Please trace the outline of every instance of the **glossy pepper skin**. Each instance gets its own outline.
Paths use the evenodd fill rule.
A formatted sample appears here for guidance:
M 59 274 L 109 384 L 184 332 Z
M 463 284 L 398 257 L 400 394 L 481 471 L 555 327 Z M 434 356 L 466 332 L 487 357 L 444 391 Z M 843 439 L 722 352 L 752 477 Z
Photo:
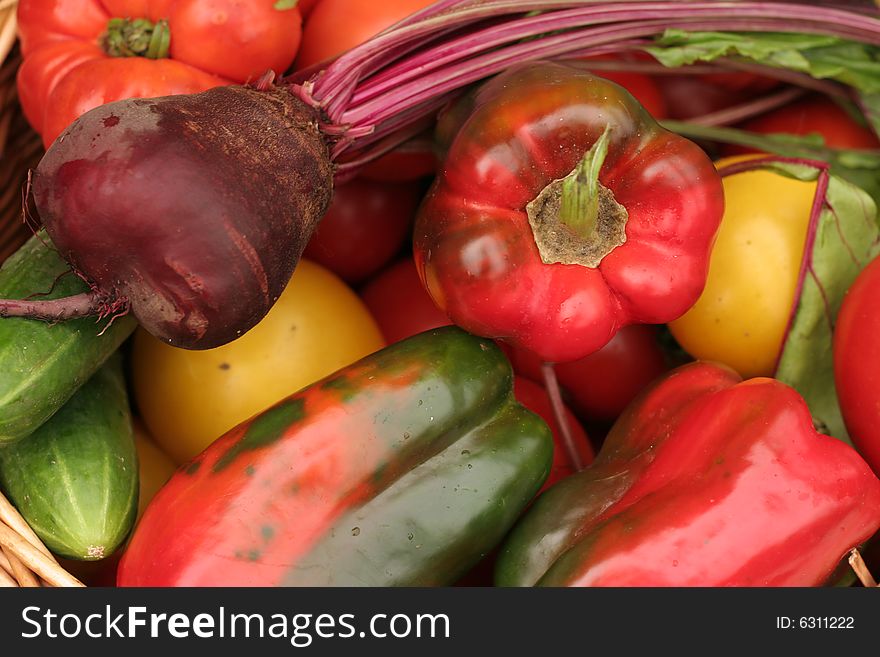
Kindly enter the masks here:
M 414 234 L 414 255 L 422 280 L 434 300 L 456 324 L 475 334 L 502 339 L 538 354 L 544 361 L 561 362 L 579 359 L 603 347 L 622 326 L 635 323 L 665 323 L 683 314 L 697 299 L 706 281 L 709 253 L 724 209 L 721 181 L 709 158 L 693 143 L 661 128 L 624 88 L 573 66 L 547 62 L 515 67 L 491 80 L 449 112 L 454 118 L 441 121 L 441 139 L 449 141 L 449 124 L 459 125 L 436 180 L 419 212 Z M 597 265 L 548 263 L 538 250 L 527 207 L 553 182 L 569 175 L 608 127 L 608 151 L 597 178 L 625 211 L 625 241 L 605 254 Z
M 773 379 L 759 378 L 743 381 L 731 370 L 709 363 L 695 363 L 679 368 L 647 390 L 614 425 L 593 465 L 555 486 L 537 500 L 504 544 L 496 569 L 497 585 L 588 586 L 814 586 L 824 583 L 846 552 L 871 536 L 880 526 L 880 481 L 856 452 L 842 441 L 815 432 L 807 406 L 793 389 Z
M 177 473 L 154 499 L 137 528 L 118 570 L 119 586 L 345 586 L 438 585 L 452 583 L 498 543 L 549 474 L 554 444 L 546 423 L 513 400 L 511 369 L 502 352 L 490 341 L 471 336 L 452 326 L 420 334 L 380 351 L 312 385 L 230 431 Z

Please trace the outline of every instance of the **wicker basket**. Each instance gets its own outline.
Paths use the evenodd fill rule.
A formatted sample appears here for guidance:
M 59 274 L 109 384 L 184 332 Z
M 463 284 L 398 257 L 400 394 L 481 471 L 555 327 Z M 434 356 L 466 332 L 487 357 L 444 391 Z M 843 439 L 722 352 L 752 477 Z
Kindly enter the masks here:
M 20 59 L 16 51 L 16 13 L 17 0 L 0 0 L 0 118 L 0 262 L 17 249 L 30 235 L 31 231 L 23 221 L 23 192 L 29 169 L 36 165 L 42 153 L 40 137 L 30 129 L 22 115 L 17 98 L 15 78 Z M 73 586 L 83 586 L 79 581 L 62 568 L 10 502 L 0 492 L 0 587 Z
M 21 516 L 6 498 L 0 492 L 0 587 L 36 587 L 40 586 L 71 587 L 83 586 L 82 583 L 62 568 Z
M 29 126 L 23 116 L 18 102 L 15 79 L 20 60 L 16 45 L 16 16 L 17 0 L 0 0 L 0 101 L 0 264 L 32 235 L 32 229 L 25 223 L 23 210 L 24 192 L 29 171 L 38 163 L 43 151 L 41 139 Z M 62 567 L 4 495 L 0 491 L 0 587 L 83 587 L 82 583 Z M 849 556 L 849 563 L 864 586 L 878 586 L 856 549 Z
M 23 221 L 23 192 L 29 170 L 36 165 L 43 151 L 40 138 L 28 125 L 22 114 L 17 97 L 15 78 L 20 59 L 15 46 L 16 27 L 15 12 L 17 0 L 0 0 L 0 100 L 0 264 L 33 233 Z

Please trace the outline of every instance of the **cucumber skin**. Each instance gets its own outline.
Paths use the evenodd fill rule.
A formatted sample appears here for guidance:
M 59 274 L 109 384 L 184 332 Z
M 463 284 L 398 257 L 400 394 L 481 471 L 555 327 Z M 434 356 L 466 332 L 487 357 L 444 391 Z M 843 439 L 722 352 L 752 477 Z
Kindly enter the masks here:
M 136 520 L 139 482 L 137 457 L 121 354 L 115 354 L 58 412 L 27 439 L 0 449 L 0 485 L 34 530 L 52 552 L 63 557 L 81 560 L 97 560 L 110 555 L 125 541 Z
M 64 405 L 81 385 L 85 383 L 134 330 L 137 321 L 131 316 L 118 317 L 100 336 L 110 319 L 87 318 L 51 324 L 37 320 L 18 318 L 0 318 L 0 446 L 18 441 L 32 433 Z M 79 277 L 71 273 L 69 265 L 56 253 L 44 232 L 40 231 L 7 260 L 0 269 L 0 298 L 21 299 L 37 293 L 41 299 L 52 299 L 87 291 L 88 287 Z M 51 289 L 51 294 L 42 295 Z

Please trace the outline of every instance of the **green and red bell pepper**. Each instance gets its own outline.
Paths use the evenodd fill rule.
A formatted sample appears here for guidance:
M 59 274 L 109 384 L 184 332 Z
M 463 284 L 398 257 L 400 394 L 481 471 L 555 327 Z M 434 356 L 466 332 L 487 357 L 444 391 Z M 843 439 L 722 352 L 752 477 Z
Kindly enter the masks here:
M 127 586 L 432 585 L 452 583 L 498 543 L 547 478 L 553 455 L 553 440 L 548 425 L 513 399 L 511 366 L 495 343 L 447 326 L 415 336 L 376 353 L 308 387 L 230 431 L 177 473 L 148 506 L 119 568 L 118 584 Z
M 592 466 L 552 487 L 535 502 L 504 545 L 495 570 L 498 585 L 591 586 L 814 586 L 824 583 L 846 552 L 872 536 L 880 525 L 880 482 L 857 452 L 840 440 L 817 433 L 804 400 L 789 386 L 767 377 L 742 381 L 736 373 L 721 366 L 699 362 L 679 368 L 647 390 L 617 421 Z

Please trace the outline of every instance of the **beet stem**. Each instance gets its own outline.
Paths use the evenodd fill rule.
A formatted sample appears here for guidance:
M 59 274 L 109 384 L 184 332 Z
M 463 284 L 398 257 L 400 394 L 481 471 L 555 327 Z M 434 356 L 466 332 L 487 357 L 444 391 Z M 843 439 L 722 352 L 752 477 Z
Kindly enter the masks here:
M 722 126 L 734 124 L 762 114 L 787 104 L 806 94 L 808 90 L 798 87 L 790 87 L 753 100 L 691 119 L 691 123 L 708 126 Z
M 13 317 L 27 318 L 49 322 L 55 322 L 92 316 L 103 316 L 110 306 L 116 306 L 120 304 L 108 304 L 106 297 L 97 292 L 92 291 L 52 300 L 0 300 L 0 318 Z
M 349 148 L 363 152 L 367 143 L 380 141 L 408 123 L 429 115 L 466 85 L 495 74 L 515 64 L 541 59 L 614 52 L 621 49 L 639 49 L 669 28 L 709 31 L 801 32 L 838 37 L 880 46 L 880 21 L 873 15 L 836 6 L 824 7 L 802 2 L 722 2 L 715 0 L 695 2 L 644 1 L 608 2 L 584 0 L 441 0 L 331 61 L 285 80 L 296 89 L 302 84 L 313 107 L 318 105 L 338 134 L 332 135 L 334 160 Z M 776 69 L 775 77 L 804 86 L 807 76 L 787 69 Z M 719 61 L 724 66 L 767 72 L 769 67 L 746 63 Z M 813 80 L 811 84 L 823 91 L 840 93 L 839 87 L 830 82 Z
M 654 19 L 572 31 L 520 42 L 475 56 L 462 63 L 447 67 L 394 87 L 389 91 L 361 104 L 352 104 L 338 119 L 341 123 L 356 126 L 367 124 L 380 124 L 404 109 L 484 78 L 489 74 L 503 70 L 520 62 L 559 57 L 574 48 L 611 43 L 620 39 L 658 34 L 664 31 L 666 22 Z M 738 16 L 726 18 L 727 29 L 735 31 L 768 31 L 778 28 L 777 20 L 756 18 L 742 18 Z M 683 19 L 679 22 L 687 25 L 687 30 L 704 31 L 718 28 L 718 20 L 698 20 L 694 18 Z M 813 32 L 819 34 L 837 33 L 832 27 L 816 25 Z M 876 42 L 880 44 L 880 36 L 876 36 Z
M 560 430 L 561 436 L 569 461 L 576 471 L 581 471 L 585 466 L 580 451 L 577 447 L 565 411 L 560 388 L 553 364 L 545 362 L 542 366 L 542 372 L 546 391 L 550 399 L 554 417 Z

